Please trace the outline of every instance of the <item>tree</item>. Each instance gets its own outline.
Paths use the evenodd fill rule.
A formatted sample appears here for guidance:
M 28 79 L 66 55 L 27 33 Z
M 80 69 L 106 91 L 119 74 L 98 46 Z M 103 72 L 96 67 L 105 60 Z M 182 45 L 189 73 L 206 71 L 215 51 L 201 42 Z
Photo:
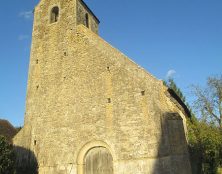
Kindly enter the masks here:
M 199 154 L 199 160 L 202 165 L 202 173 L 211 174 L 216 174 L 217 167 L 222 166 L 222 107 L 222 75 L 219 76 L 211 77 L 207 78 L 207 83 L 206 88 L 201 88 L 198 86 L 193 86 L 193 92 L 196 98 L 194 102 L 193 109 L 197 112 L 195 112 L 198 116 L 199 120 L 194 120 L 189 126 L 189 142 L 193 150 Z
M 188 135 L 190 150 L 193 173 L 196 174 L 215 174 L 217 173 L 217 169 L 221 164 L 222 157 L 221 154 L 222 144 L 221 146 L 222 138 L 221 130 L 217 127 L 213 125 L 210 125 L 202 121 L 199 121 L 193 117 L 192 120 L 188 121 Z
M 194 103 L 194 108 L 196 111 L 196 112 L 202 120 L 208 123 L 215 124 L 221 128 L 222 128 L 222 75 L 221 75 L 217 77 L 209 77 L 207 81 L 207 87 L 204 89 L 199 88 L 201 87 L 195 86 L 193 87 L 193 91 L 196 97 L 196 99 Z
M 14 173 L 15 157 L 14 153 L 13 152 L 13 146 L 7 142 L 5 138 L 2 136 L 0 136 L 0 173 L 3 174 L 12 174 Z
M 187 106 L 191 113 L 192 117 L 187 120 L 188 126 L 187 124 L 188 130 L 188 138 L 190 154 L 191 159 L 192 173 L 195 174 L 216 174 L 218 166 L 222 166 L 222 133 L 220 129 L 214 124 L 209 124 L 209 118 L 207 122 L 204 119 L 198 120 L 195 115 L 192 111 L 193 110 L 186 101 L 186 99 L 179 88 L 177 86 L 173 79 L 169 79 L 166 83 L 165 81 L 164 84 L 173 90 L 181 99 Z M 212 92 L 211 96 L 221 96 L 221 77 L 218 83 L 218 78 L 212 78 L 212 77 L 208 79 L 209 89 L 204 93 L 199 87 L 195 87 L 195 95 L 198 89 L 198 94 L 202 93 L 202 96 L 206 96 L 203 94 Z M 203 104 L 203 100 L 196 100 L 195 110 L 196 110 L 200 109 Z M 216 103 L 219 103 L 221 97 L 216 97 L 212 100 Z M 219 106 L 219 104 L 214 104 L 214 106 Z M 218 108 L 218 113 L 220 113 L 220 108 Z M 199 110 L 199 114 L 203 113 Z M 201 114 L 199 118 L 202 118 Z

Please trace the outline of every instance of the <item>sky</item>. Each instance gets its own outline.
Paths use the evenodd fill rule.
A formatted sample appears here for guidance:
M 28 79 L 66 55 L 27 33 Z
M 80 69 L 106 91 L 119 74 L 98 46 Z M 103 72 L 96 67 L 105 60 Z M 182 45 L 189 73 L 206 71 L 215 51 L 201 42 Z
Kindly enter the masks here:
M 84 0 L 101 21 L 99 35 L 142 67 L 159 79 L 165 80 L 169 77 L 173 78 L 177 84 L 181 89 L 189 101 L 192 97 L 190 85 L 197 85 L 204 86 L 207 77 L 222 74 L 222 0 L 139 0 L 135 1 L 131 0 Z M 0 118 L 9 120 L 14 126 L 22 126 L 24 121 L 25 106 L 27 83 L 29 60 L 31 40 L 33 17 L 32 11 L 39 0 L 4 0 L 1 4 L 0 17 L 1 15 L 0 35 Z

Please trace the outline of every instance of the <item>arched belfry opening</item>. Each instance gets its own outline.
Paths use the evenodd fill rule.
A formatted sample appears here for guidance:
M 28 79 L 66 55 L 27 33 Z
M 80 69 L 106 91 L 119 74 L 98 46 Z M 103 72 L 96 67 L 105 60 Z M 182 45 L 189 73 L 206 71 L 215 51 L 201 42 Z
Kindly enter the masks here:
M 57 6 L 53 7 L 51 10 L 50 19 L 50 23 L 54 23 L 58 21 L 59 17 L 59 7 Z
M 107 148 L 103 147 L 97 147 L 90 149 L 85 156 L 84 163 L 84 174 L 113 174 L 113 158 L 111 154 Z

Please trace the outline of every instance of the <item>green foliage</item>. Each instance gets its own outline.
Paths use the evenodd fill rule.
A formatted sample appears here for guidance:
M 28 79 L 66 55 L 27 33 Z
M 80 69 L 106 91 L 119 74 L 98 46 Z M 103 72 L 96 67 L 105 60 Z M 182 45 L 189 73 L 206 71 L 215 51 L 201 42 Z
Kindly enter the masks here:
M 222 174 L 222 168 L 218 168 L 218 174 Z
M 196 156 L 199 156 L 198 160 L 200 161 L 201 165 L 201 172 L 205 174 L 217 174 L 217 168 L 222 166 L 222 108 L 222 75 L 214 77 L 208 77 L 207 84 L 205 88 L 201 88 L 197 86 L 193 86 L 193 92 L 196 97 L 193 108 L 198 116 L 199 120 L 192 120 L 192 123 L 189 124 L 189 141 L 191 148 L 191 152 L 197 152 Z M 191 153 L 192 157 L 195 153 Z
M 198 121 L 194 119 L 188 122 L 188 136 L 191 153 L 192 158 L 198 158 L 199 161 L 198 161 L 201 165 L 199 170 L 197 173 L 211 174 L 215 174 L 217 173 L 217 169 L 220 165 L 220 163 L 222 159 L 221 152 L 222 146 L 221 141 L 222 143 L 222 134 L 221 130 L 217 127 L 213 125 L 210 125 L 204 122 Z
M 190 107 L 181 91 L 177 86 L 173 79 L 168 79 L 170 80 L 164 82 L 165 85 L 173 90 L 181 99 L 186 104 L 192 115 L 191 119 L 187 121 L 188 123 L 188 137 L 191 160 L 192 169 L 193 174 L 217 174 L 218 169 L 222 164 L 222 131 L 215 122 L 209 122 L 208 119 L 203 119 L 206 115 L 209 116 L 218 118 L 218 120 L 222 119 L 221 113 L 222 113 L 221 105 L 222 99 L 222 76 L 218 77 L 220 78 L 210 77 L 208 78 L 207 89 L 203 90 L 197 87 L 195 89 L 195 95 L 197 96 L 197 100 L 194 107 Z M 194 113 L 191 111 L 194 110 L 199 109 L 200 116 L 199 117 L 200 119 L 198 120 Z M 214 110 L 219 110 L 216 115 Z
M 0 174 L 12 174 L 14 173 L 15 157 L 14 153 L 13 152 L 13 146 L 8 143 L 4 137 L 0 136 Z
M 205 122 L 213 124 L 221 127 L 222 130 L 222 75 L 219 76 L 210 77 L 207 79 L 207 83 L 205 88 L 201 88 L 198 86 L 193 86 L 193 92 L 196 97 L 194 104 L 194 107 L 193 107 L 199 117 L 200 118 Z

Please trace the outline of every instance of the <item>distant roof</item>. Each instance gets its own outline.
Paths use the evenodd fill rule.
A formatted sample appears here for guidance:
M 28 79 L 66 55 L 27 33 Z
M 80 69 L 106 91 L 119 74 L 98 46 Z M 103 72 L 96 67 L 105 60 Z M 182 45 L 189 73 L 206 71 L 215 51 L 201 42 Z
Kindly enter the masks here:
M 0 119 L 0 135 L 4 136 L 9 142 L 12 142 L 12 138 L 17 134 L 17 130 L 16 129 L 10 122 L 6 120 Z
M 100 21 L 92 11 L 84 1 L 85 0 L 80 0 L 80 1 L 87 9 L 94 17 L 98 22 L 99 24 L 100 22 Z

